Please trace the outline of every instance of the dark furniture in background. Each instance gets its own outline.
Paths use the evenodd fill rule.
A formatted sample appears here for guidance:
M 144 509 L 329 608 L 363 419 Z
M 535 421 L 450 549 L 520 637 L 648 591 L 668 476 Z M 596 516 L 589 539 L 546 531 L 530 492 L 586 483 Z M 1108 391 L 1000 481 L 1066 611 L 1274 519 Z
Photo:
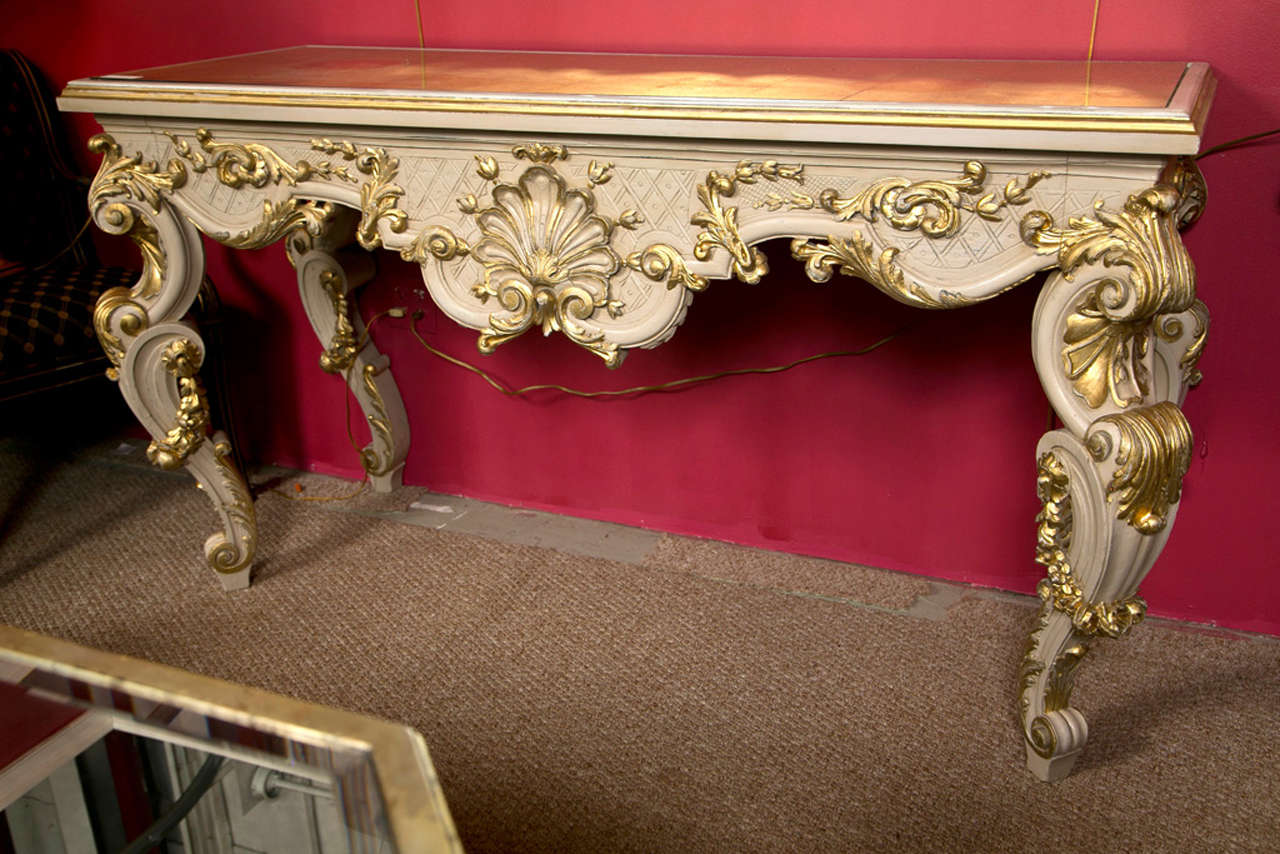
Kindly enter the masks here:
M 0 52 L 0 89 L 3 93 L 0 121 L 0 216 L 0 392 L 0 402 L 103 375 L 109 364 L 96 339 L 92 319 L 94 305 L 103 290 L 134 284 L 138 272 L 99 263 L 86 228 L 88 218 L 85 197 L 89 180 L 76 175 L 48 85 L 19 51 L 4 50 Z

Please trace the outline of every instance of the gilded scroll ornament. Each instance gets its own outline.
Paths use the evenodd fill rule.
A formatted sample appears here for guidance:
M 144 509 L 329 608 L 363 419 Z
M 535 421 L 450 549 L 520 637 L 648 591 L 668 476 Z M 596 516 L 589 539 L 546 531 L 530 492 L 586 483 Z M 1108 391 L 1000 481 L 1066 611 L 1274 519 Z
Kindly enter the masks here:
M 1160 183 L 1168 185 L 1179 193 L 1180 201 L 1175 215 L 1180 228 L 1186 228 L 1199 219 L 1207 202 L 1207 186 L 1194 157 L 1172 157 L 1160 177 Z
M 1146 535 L 1158 533 L 1166 526 L 1170 507 L 1178 502 L 1183 478 L 1189 470 L 1193 440 L 1189 425 L 1180 409 L 1174 403 L 1162 402 L 1155 405 L 1099 418 L 1086 435 L 1086 444 L 1095 460 L 1113 459 L 1118 466 L 1107 485 L 1107 498 L 1116 504 L 1118 517 Z M 1110 433 L 1102 425 L 1114 427 L 1119 437 L 1114 447 Z
M 1051 173 L 1039 170 L 1029 173 L 1025 179 L 1009 179 L 1000 194 L 986 191 L 987 167 L 979 161 L 967 161 L 959 178 L 917 181 L 896 177 L 878 180 L 851 197 L 841 197 L 835 189 L 825 189 L 816 197 L 797 192 L 788 197 L 772 193 L 756 206 L 773 209 L 824 209 L 843 222 L 859 217 L 870 223 L 881 219 L 900 231 L 919 231 L 930 238 L 952 238 L 961 228 L 964 211 L 997 222 L 1005 208 L 1029 203 L 1028 191 Z M 849 237 L 829 236 L 826 244 L 799 238 L 791 243 L 793 257 L 805 263 L 805 272 L 813 282 L 827 282 L 834 272 L 861 278 L 902 303 L 931 309 L 947 309 L 969 305 L 980 300 L 942 289 L 935 293 L 919 283 L 908 279 L 896 260 L 901 250 L 891 246 L 877 251 L 861 232 L 855 231 Z
M 1144 362 L 1151 343 L 1152 321 L 1157 315 L 1182 313 L 1196 301 L 1194 268 L 1177 234 L 1177 216 L 1181 198 L 1177 190 L 1162 184 L 1129 197 L 1122 211 L 1107 211 L 1100 202 L 1095 209 L 1097 218 L 1071 217 L 1065 229 L 1056 227 L 1051 216 L 1043 211 L 1031 211 L 1021 222 L 1022 239 L 1041 253 L 1056 253 L 1059 266 L 1067 279 L 1083 266 L 1101 263 L 1103 268 L 1126 267 L 1127 273 L 1101 273 L 1093 287 L 1083 296 L 1067 320 L 1063 352 L 1063 369 L 1078 394 L 1094 409 L 1109 400 L 1121 409 L 1145 398 L 1149 391 L 1149 375 Z
M 737 208 L 723 205 L 723 199 L 734 196 L 740 184 L 754 184 L 761 179 L 775 182 L 780 180 L 803 181 L 803 166 L 780 164 L 773 160 L 754 162 L 743 160 L 738 163 L 732 173 L 727 176 L 713 170 L 696 190 L 703 207 L 691 217 L 691 223 L 704 229 L 695 238 L 693 256 L 700 261 L 709 261 L 718 248 L 729 253 L 733 275 L 742 282 L 755 285 L 768 271 L 767 259 L 759 249 L 744 243 L 739 231 Z M 707 279 L 690 273 L 678 251 L 665 244 L 655 244 L 626 257 L 625 264 L 655 281 L 665 281 L 668 287 L 683 286 L 694 291 L 705 290 Z
M 225 233 L 212 236 L 220 242 L 232 248 L 251 249 L 264 248 L 298 229 L 303 229 L 313 236 L 319 235 L 335 208 L 327 202 L 303 202 L 291 197 L 277 202 L 263 201 L 263 218 L 257 225 L 233 235 Z
M 121 148 L 110 134 L 97 134 L 89 140 L 88 148 L 103 158 L 89 192 L 89 208 L 94 211 L 108 198 L 120 195 L 145 203 L 155 212 L 159 212 L 161 195 L 170 193 L 186 184 L 187 173 L 183 163 L 176 159 L 170 161 L 167 169 L 161 170 L 155 161 L 145 161 L 140 153 L 130 157 L 123 156 Z
M 393 233 L 404 233 L 408 224 L 407 214 L 397 206 L 404 194 L 403 188 L 393 182 L 399 167 L 399 160 L 391 156 L 382 148 L 358 148 L 348 141 L 334 141 L 324 138 L 311 140 L 312 149 L 330 154 L 338 154 L 348 161 L 354 161 L 357 171 L 370 177 L 360 187 L 362 216 L 356 232 L 357 240 L 364 249 L 371 250 L 382 244 L 377 230 L 379 223 L 385 220 Z
M 1198 363 L 1203 351 L 1207 338 L 1209 319 L 1207 307 L 1203 302 L 1197 299 L 1192 305 L 1190 309 L 1195 325 L 1191 340 L 1179 361 L 1183 384 L 1189 387 L 1196 387 L 1204 378 L 1198 368 Z M 1183 335 L 1182 321 L 1176 316 L 1168 315 L 1158 319 L 1155 333 L 1167 342 L 1177 342 Z
M 320 367 L 327 373 L 340 374 L 346 371 L 354 361 L 358 350 L 358 343 L 353 325 L 350 320 L 347 298 L 342 288 L 342 278 L 332 270 L 326 270 L 319 275 L 320 284 L 329 296 L 334 309 L 335 329 L 329 346 L 319 359 Z
M 155 227 L 121 198 L 145 204 L 153 211 L 159 211 L 161 196 L 183 186 L 188 178 L 182 161 L 172 160 L 164 171 L 155 162 L 144 160 L 140 154 L 125 158 L 120 147 L 109 134 L 98 134 L 89 141 L 89 149 L 102 155 L 102 161 L 89 192 L 89 207 L 110 232 L 130 236 L 142 254 L 143 268 L 138 281 L 131 289 L 113 288 L 101 295 L 94 311 L 94 326 L 103 349 L 113 366 L 106 372 L 111 379 L 118 379 L 118 367 L 124 359 L 124 343 L 112 328 L 112 317 L 119 308 L 125 312 L 117 322 L 120 331 L 127 335 L 136 335 L 148 326 L 149 320 L 142 302 L 157 295 L 161 289 L 166 267 L 166 260 Z
M 356 237 L 364 248 L 373 249 L 381 244 L 377 226 L 385 220 L 393 233 L 401 233 L 407 228 L 407 214 L 397 206 L 405 191 L 394 181 L 400 162 L 381 148 L 359 148 L 350 142 L 318 138 L 311 140 L 311 149 L 328 155 L 336 155 L 353 164 L 357 173 L 368 176 L 364 182 L 345 165 L 327 160 L 314 162 L 302 159 L 291 163 L 266 144 L 220 142 L 204 127 L 194 131 L 199 150 L 173 132 L 166 132 L 177 154 L 191 165 L 192 172 L 202 173 L 212 169 L 221 183 L 236 190 L 246 186 L 260 189 L 268 185 L 284 184 L 292 187 L 306 181 L 335 181 L 360 184 L 361 218 Z M 278 202 L 264 202 L 264 217 L 260 224 L 238 236 L 220 235 L 219 239 L 238 247 L 257 247 L 267 245 L 297 227 L 305 227 L 315 235 L 322 226 L 326 210 L 322 205 L 288 199 Z
M 786 197 L 771 192 L 758 206 L 773 210 L 822 208 L 843 222 L 859 216 L 869 223 L 881 219 L 900 231 L 920 231 L 928 237 L 941 238 L 955 236 L 962 223 L 962 212 L 967 211 L 987 220 L 998 221 L 1004 208 L 1029 203 L 1028 190 L 1052 174 L 1042 170 L 1032 171 L 1021 183 L 1017 177 L 1009 180 L 998 197 L 995 191 L 986 192 L 987 167 L 978 160 L 965 162 L 961 177 L 953 179 L 932 179 L 914 182 L 906 178 L 892 177 L 876 181 L 852 197 L 841 197 L 835 189 L 822 190 L 817 198 L 799 193 Z
M 160 468 L 167 470 L 177 469 L 203 443 L 208 427 L 208 408 L 198 377 L 202 356 L 198 347 L 189 339 L 179 337 L 165 347 L 161 355 L 161 364 L 178 382 L 179 400 L 175 426 L 169 430 L 164 439 L 151 441 L 146 453 L 148 460 Z
M 343 165 L 335 166 L 328 162 L 311 163 L 305 160 L 290 163 L 267 145 L 256 143 L 226 143 L 216 141 L 210 131 L 199 127 L 194 134 L 201 150 L 194 149 L 187 141 L 170 132 L 165 132 L 178 155 L 189 162 L 194 172 L 202 173 L 213 167 L 220 183 L 237 190 L 246 185 L 259 189 L 271 184 L 284 183 L 292 187 L 303 181 L 337 179 L 353 183 L 358 181 Z
M 512 148 L 512 153 L 515 158 L 528 160 L 533 163 L 551 164 L 557 160 L 566 160 L 569 155 L 567 149 L 564 145 L 536 143 L 518 144 Z M 493 176 L 496 177 L 496 162 Z
M 108 290 L 101 294 L 95 306 L 93 320 L 99 342 L 112 364 L 107 370 L 107 376 L 114 381 L 119 378 L 119 367 L 123 362 L 125 354 L 123 342 L 112 330 L 111 319 L 117 310 L 124 309 L 119 322 L 121 331 L 129 335 L 136 335 L 150 324 L 145 308 L 135 300 L 130 289 L 122 287 L 116 287 Z
M 372 364 L 365 364 L 362 370 L 362 379 L 374 413 L 367 416 L 375 441 L 368 447 L 361 450 L 360 455 L 362 465 L 368 474 L 372 476 L 384 475 L 392 469 L 392 456 L 379 454 L 372 445 L 379 444 L 390 449 L 392 445 L 392 437 L 385 402 L 377 386 L 376 377 L 381 371 Z
M 404 260 L 421 264 L 429 258 L 445 261 L 469 255 L 471 251 L 470 245 L 442 225 L 425 229 L 407 246 L 399 252 Z M 472 204 L 468 212 L 475 213 L 476 205 Z
M 1038 466 L 1037 491 L 1043 505 L 1041 513 L 1037 517 L 1037 538 L 1036 561 L 1047 568 L 1047 577 L 1037 588 L 1041 598 L 1069 616 L 1075 629 L 1085 636 L 1103 635 L 1117 637 L 1124 635 L 1145 616 L 1146 602 L 1136 595 L 1114 602 L 1094 603 L 1087 601 L 1068 559 L 1072 530 L 1072 507 L 1067 470 L 1051 451 L 1040 458 Z

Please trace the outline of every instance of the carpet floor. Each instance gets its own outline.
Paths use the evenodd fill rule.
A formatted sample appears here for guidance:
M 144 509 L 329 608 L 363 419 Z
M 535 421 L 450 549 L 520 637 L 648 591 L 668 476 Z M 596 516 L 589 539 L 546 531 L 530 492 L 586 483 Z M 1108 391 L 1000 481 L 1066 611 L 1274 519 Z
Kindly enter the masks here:
M 72 453 L 63 443 L 0 439 L 0 623 L 409 724 L 425 735 L 463 842 L 470 852 L 1043 851 L 1280 851 L 1279 712 L 1280 640 L 1150 620 L 1123 641 L 1097 644 L 1079 673 L 1074 700 L 1090 722 L 1091 740 L 1070 779 L 1048 786 L 1027 773 L 1015 714 L 1016 673 L 1035 608 L 1034 600 L 837 563 L 655 534 L 651 546 L 617 560 L 470 532 L 399 522 L 396 515 L 427 494 L 413 489 L 334 502 L 288 501 L 292 489 L 259 491 L 259 568 L 249 591 L 225 595 L 203 563 L 199 545 L 214 526 L 214 514 L 189 479 L 141 465 L 139 445 L 115 442 Z M 310 496 L 350 486 L 316 476 L 298 476 Z

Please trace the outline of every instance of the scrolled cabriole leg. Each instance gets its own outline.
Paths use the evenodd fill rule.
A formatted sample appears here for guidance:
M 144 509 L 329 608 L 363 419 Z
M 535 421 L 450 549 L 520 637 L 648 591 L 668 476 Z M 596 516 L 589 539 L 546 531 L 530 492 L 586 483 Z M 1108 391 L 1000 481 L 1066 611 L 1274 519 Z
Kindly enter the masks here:
M 410 440 L 408 419 L 386 356 L 380 354 L 366 334 L 352 298 L 353 290 L 371 277 L 371 260 L 360 254 L 345 265 L 339 258 L 338 249 L 353 238 L 357 214 L 347 208 L 335 208 L 318 236 L 299 228 L 285 241 L 289 257 L 296 269 L 301 299 L 314 330 L 325 349 L 318 362 L 323 371 L 343 377 L 364 414 L 370 429 L 371 441 L 360 453 L 361 462 L 377 492 L 389 492 L 399 486 Z
M 1193 434 L 1179 407 L 1187 388 L 1200 380 L 1196 365 L 1207 333 L 1208 313 L 1195 296 L 1194 269 L 1181 243 L 1177 227 L 1194 219 L 1188 207 L 1195 187 L 1197 204 L 1204 200 L 1203 185 L 1196 176 L 1182 176 L 1130 197 L 1122 211 L 1097 210 L 1096 218 L 1078 217 L 1059 229 L 1044 212 L 1032 212 L 1023 219 L 1023 239 L 1043 253 L 1056 253 L 1060 269 L 1044 286 L 1032 324 L 1037 371 L 1064 428 L 1046 433 L 1037 449 L 1039 513 L 1036 559 L 1047 568 L 1047 577 L 1039 584 L 1040 608 L 1020 671 L 1020 715 L 1027 745 L 1028 768 L 1040 779 L 1053 782 L 1069 774 L 1089 735 L 1086 720 L 1070 703 L 1075 673 L 1096 637 L 1122 637 L 1144 617 L 1146 606 L 1136 590 L 1166 544 L 1190 461 Z
M 186 468 L 211 500 L 224 529 L 209 537 L 205 545 L 206 558 L 226 590 L 248 587 L 257 536 L 255 514 L 246 481 L 233 462 L 230 445 L 222 432 L 209 435 L 208 407 L 197 375 L 206 349 L 193 327 L 180 321 L 198 294 L 204 273 L 203 247 L 193 225 L 171 207 L 167 197 L 187 183 L 187 168 L 176 158 L 164 168 L 137 155 L 127 156 L 108 134 L 91 139 L 90 148 L 104 157 L 89 192 L 89 207 L 95 222 L 106 232 L 130 236 L 142 251 L 143 271 L 133 288 L 115 288 L 100 296 L 93 320 L 100 342 L 113 365 L 107 375 L 118 381 L 123 397 L 153 438 L 147 457 L 162 469 Z
M 184 466 L 211 500 L 224 528 L 205 542 L 205 558 L 226 591 L 248 587 L 257 538 L 256 519 L 248 486 L 232 460 L 230 445 L 222 432 L 209 434 L 208 407 L 198 374 L 204 355 L 204 344 L 194 329 L 181 322 L 168 322 L 149 327 L 132 340 L 118 374 L 122 394 L 153 438 L 147 450 L 148 459 L 162 469 L 175 470 Z

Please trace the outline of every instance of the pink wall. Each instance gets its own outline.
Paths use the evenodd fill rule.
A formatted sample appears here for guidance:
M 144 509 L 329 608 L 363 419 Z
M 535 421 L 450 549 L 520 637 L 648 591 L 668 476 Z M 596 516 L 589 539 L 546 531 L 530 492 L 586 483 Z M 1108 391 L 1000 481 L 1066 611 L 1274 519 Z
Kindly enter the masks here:
M 635 351 L 616 373 L 562 339 L 525 338 L 504 346 L 482 366 L 514 385 L 551 381 L 584 388 L 618 388 L 736 367 L 775 364 L 815 352 L 858 347 L 905 326 L 904 335 L 872 356 L 822 362 L 782 375 L 735 378 L 677 393 L 591 403 L 549 395 L 513 401 L 425 354 L 396 320 L 379 327 L 376 341 L 392 360 L 409 405 L 415 443 L 405 480 L 448 492 L 1030 592 L 1043 572 L 1033 563 L 1034 445 L 1045 428 L 1047 407 L 1031 365 L 1028 342 L 1035 283 L 986 305 L 947 314 L 912 312 L 850 278 L 817 287 L 802 276 L 781 244 L 767 247 L 775 272 L 756 288 L 721 281 L 697 299 L 676 339 L 656 351 Z M 1201 163 L 1211 192 L 1207 213 L 1187 237 L 1213 319 L 1202 384 L 1186 403 L 1197 451 L 1170 546 L 1142 589 L 1156 614 L 1280 634 L 1280 588 L 1272 485 L 1280 481 L 1279 393 L 1271 373 L 1280 291 L 1276 286 L 1279 142 L 1270 142 L 1210 157 Z M 798 0 L 783 4 L 654 2 L 472 3 L 423 3 L 428 46 L 921 57 L 1084 58 L 1093 4 L 918 0 L 910 5 Z M 299 43 L 416 45 L 413 2 L 353 4 L 331 0 L 281 4 L 204 3 L 199 14 L 164 0 L 111 4 L 82 1 L 23 5 L 22 15 L 5 15 L 9 44 L 25 51 L 59 86 L 72 77 Z M 250 458 L 358 477 L 360 469 L 343 437 L 341 384 L 313 367 L 320 350 L 297 303 L 292 273 L 279 247 L 238 256 L 213 247 L 210 266 L 245 344 L 232 369 L 261 386 L 237 389 L 243 443 Z M 1108 0 L 1102 4 L 1095 55 L 1101 59 L 1195 59 L 1211 62 L 1220 82 L 1205 145 L 1280 126 L 1279 1 Z M 393 304 L 421 305 L 415 272 L 383 252 L 383 277 L 361 296 L 365 312 Z M 422 327 L 437 346 L 478 361 L 473 338 L 429 308 Z M 94 126 L 82 118 L 72 125 L 84 137 Z

